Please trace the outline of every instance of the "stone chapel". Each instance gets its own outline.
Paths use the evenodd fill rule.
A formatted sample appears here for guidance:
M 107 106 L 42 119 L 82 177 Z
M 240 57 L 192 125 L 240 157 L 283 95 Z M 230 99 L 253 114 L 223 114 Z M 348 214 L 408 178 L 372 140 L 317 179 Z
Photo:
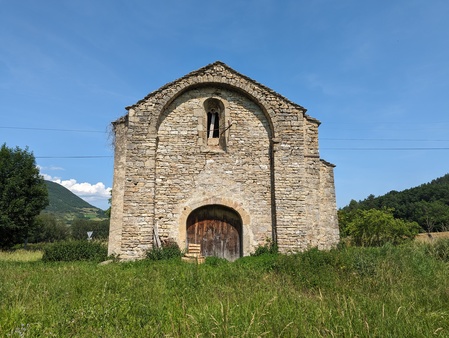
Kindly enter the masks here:
M 115 136 L 115 156 L 109 243 L 108 251 L 123 260 L 144 258 L 146 250 L 174 241 L 183 250 L 190 243 L 200 244 L 203 256 L 216 256 L 232 260 L 248 255 L 269 241 L 276 243 L 282 253 L 301 251 L 311 247 L 326 249 L 338 244 L 339 236 L 333 171 L 334 165 L 320 158 L 318 143 L 318 129 L 320 122 L 306 114 L 306 109 L 263 85 L 234 70 L 222 62 L 215 62 L 165 85 L 127 108 L 127 114 L 112 123 Z

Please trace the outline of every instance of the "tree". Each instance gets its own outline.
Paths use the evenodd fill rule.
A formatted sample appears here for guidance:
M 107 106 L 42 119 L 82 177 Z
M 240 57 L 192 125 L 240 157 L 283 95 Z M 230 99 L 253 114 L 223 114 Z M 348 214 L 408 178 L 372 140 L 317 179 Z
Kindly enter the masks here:
M 95 239 L 107 239 L 109 235 L 109 219 L 100 221 L 95 221 L 83 219 L 75 219 L 71 226 L 71 234 L 74 239 L 78 240 L 87 239 L 87 231 L 93 231 L 92 238 Z
M 70 237 L 70 230 L 68 226 L 56 218 L 53 214 L 42 213 L 35 218 L 35 226 L 29 235 L 29 243 L 52 242 L 66 240 Z
M 34 155 L 27 148 L 23 150 L 18 147 L 14 148 L 9 148 L 4 143 L 0 149 L 0 247 L 7 248 L 13 245 L 27 240 L 28 235 L 34 225 L 34 219 L 49 203 L 47 189 L 43 179 L 39 174 L 38 168 L 36 167 Z
M 362 246 L 381 246 L 387 243 L 399 244 L 412 239 L 418 234 L 420 227 L 416 222 L 410 222 L 400 219 L 396 219 L 393 215 L 393 209 L 384 209 L 380 210 L 374 209 L 368 210 L 357 210 L 350 221 L 347 226 L 347 231 L 355 245 Z
M 435 231 L 443 231 L 449 224 L 449 210 L 448 206 L 439 200 L 429 202 L 422 200 L 412 204 L 412 213 L 414 219 L 429 233 Z
M 365 200 L 357 202 L 353 201 L 349 205 L 342 208 L 340 217 L 343 222 L 342 229 L 346 230 L 346 224 L 345 222 L 355 208 L 364 210 L 389 208 L 394 209 L 393 214 L 394 218 L 417 222 L 423 230 L 430 231 L 446 231 L 449 226 L 449 174 L 425 184 L 398 192 L 399 191 L 391 191 L 383 196 L 375 197 L 372 195 L 368 196 Z

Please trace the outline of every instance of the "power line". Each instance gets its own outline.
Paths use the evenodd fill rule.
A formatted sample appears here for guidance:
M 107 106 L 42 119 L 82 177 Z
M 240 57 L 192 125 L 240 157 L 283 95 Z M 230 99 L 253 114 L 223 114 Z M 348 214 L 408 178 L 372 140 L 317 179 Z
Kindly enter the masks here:
M 95 155 L 91 156 L 35 156 L 36 159 L 83 159 L 102 158 L 110 158 L 114 157 L 112 155 L 106 156 L 98 155 Z
M 9 129 L 28 130 L 46 131 L 50 131 L 69 132 L 73 132 L 92 133 L 106 133 L 106 131 L 90 130 L 70 129 L 47 128 L 43 128 L 23 127 L 18 127 L 4 126 L 0 126 L 0 129 Z
M 431 147 L 411 148 L 333 148 L 321 147 L 320 150 L 336 150 L 357 151 L 414 151 L 435 150 L 449 150 L 449 147 L 433 148 Z
M 449 142 L 449 139 L 405 139 L 383 138 L 325 138 L 327 137 L 321 138 L 320 136 L 320 140 L 337 141 L 393 141 L 416 142 Z M 2 126 L 0 125 L 0 129 L 8 129 L 27 130 L 46 131 L 69 132 L 92 133 L 108 133 L 108 131 L 93 130 L 71 129 L 49 128 L 27 127 Z M 353 129 L 356 130 L 362 130 L 360 129 Z
M 320 150 L 332 150 L 355 151 L 420 151 L 449 150 L 449 147 L 412 147 L 390 148 L 335 148 L 321 147 Z M 80 155 L 82 156 L 35 156 L 36 159 L 84 159 L 105 158 L 112 158 L 112 155 L 98 155 L 86 156 Z
M 334 122 L 328 121 L 323 124 L 328 125 L 348 125 L 361 126 L 366 124 L 370 124 L 372 125 L 376 124 L 381 126 L 390 125 L 412 126 L 419 125 L 421 126 L 426 125 L 424 126 L 436 125 L 440 126 L 441 125 L 445 125 L 449 124 L 449 121 L 443 121 L 427 122 L 423 123 L 419 122 L 394 121 L 388 121 L 388 123 L 387 124 L 385 120 L 377 120 L 371 119 L 373 120 L 368 120 L 357 122 Z
M 344 141 L 394 141 L 415 142 L 449 142 L 449 139 L 433 139 L 435 140 L 429 139 L 391 139 L 387 138 L 383 139 L 377 138 L 320 138 L 320 140 Z
M 414 147 L 392 148 L 337 148 L 320 147 L 320 150 L 332 150 L 355 151 L 414 151 L 437 150 L 449 150 L 447 147 Z M 390 141 L 413 142 L 449 142 L 447 139 L 437 139 L 433 140 L 429 139 L 400 139 L 358 138 L 320 138 L 320 140 L 337 141 Z M 0 126 L 0 129 L 13 129 L 30 130 L 49 131 L 72 132 L 97 133 L 106 133 L 106 131 L 91 130 L 69 129 L 47 128 L 20 127 Z M 112 155 L 97 155 L 87 156 L 81 155 L 79 156 L 35 156 L 36 159 L 82 159 L 105 158 L 112 158 Z

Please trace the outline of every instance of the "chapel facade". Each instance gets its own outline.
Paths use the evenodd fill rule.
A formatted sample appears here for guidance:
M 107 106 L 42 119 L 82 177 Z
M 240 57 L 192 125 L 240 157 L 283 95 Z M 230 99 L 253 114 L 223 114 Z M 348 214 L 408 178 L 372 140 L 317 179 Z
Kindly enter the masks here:
M 320 122 L 306 114 L 306 109 L 259 83 L 237 72 L 222 62 L 215 62 L 163 86 L 128 108 L 128 113 L 113 123 L 115 142 L 114 175 L 108 252 L 124 260 L 142 259 L 148 249 L 174 241 L 184 250 L 189 243 L 201 244 L 201 251 L 204 256 L 216 256 L 232 260 L 248 255 L 269 241 L 277 244 L 282 253 L 301 251 L 311 247 L 326 249 L 338 244 L 339 236 L 333 170 L 334 165 L 320 159 L 318 144 L 318 128 Z

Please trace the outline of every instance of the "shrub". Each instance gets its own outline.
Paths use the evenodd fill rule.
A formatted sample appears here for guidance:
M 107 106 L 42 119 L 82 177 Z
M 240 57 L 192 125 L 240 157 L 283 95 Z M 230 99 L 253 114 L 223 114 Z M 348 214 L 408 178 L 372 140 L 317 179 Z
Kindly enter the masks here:
M 347 226 L 347 232 L 352 238 L 354 244 L 358 246 L 381 246 L 387 243 L 390 243 L 396 245 L 412 240 L 417 234 L 420 228 L 416 222 L 408 222 L 404 220 L 394 218 L 393 213 L 393 209 L 385 209 L 381 210 L 373 209 L 368 210 L 357 210 L 354 215 L 354 216 Z
M 177 243 L 172 242 L 168 242 L 168 243 L 163 244 L 161 248 L 153 248 L 147 251 L 146 256 L 148 259 L 156 261 L 157 260 L 163 260 L 181 257 L 183 254 L 179 247 Z
M 266 254 L 277 254 L 278 252 L 278 248 L 277 244 L 271 241 L 272 240 L 267 240 L 267 243 L 263 246 L 258 246 L 253 254 L 252 252 L 251 255 L 252 256 L 260 256 Z
M 43 261 L 95 261 L 97 262 L 106 260 L 107 256 L 107 250 L 106 246 L 98 242 L 92 242 L 84 240 L 85 241 L 68 241 L 58 242 L 47 245 L 44 249 Z

